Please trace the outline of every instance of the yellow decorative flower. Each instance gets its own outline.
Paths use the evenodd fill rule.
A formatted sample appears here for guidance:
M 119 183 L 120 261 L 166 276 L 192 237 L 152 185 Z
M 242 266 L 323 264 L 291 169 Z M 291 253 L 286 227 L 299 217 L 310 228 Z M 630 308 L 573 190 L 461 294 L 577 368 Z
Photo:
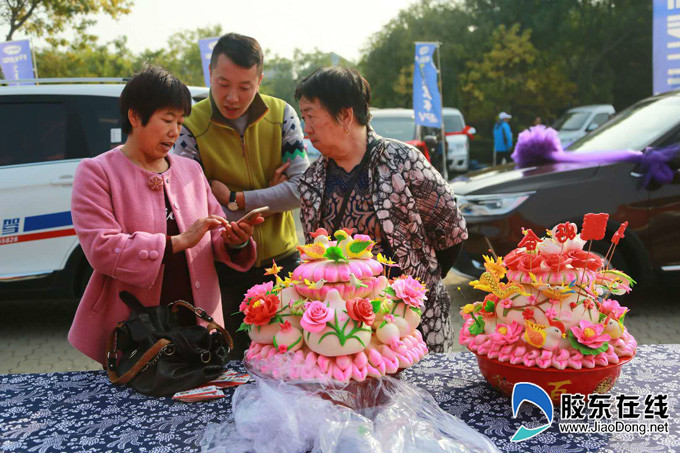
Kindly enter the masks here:
M 495 260 L 491 257 L 483 255 L 484 262 L 484 266 L 487 271 L 495 275 L 499 280 L 505 277 L 507 270 L 505 266 L 503 265 L 503 261 L 501 257 L 499 257 Z
M 462 312 L 465 314 L 469 314 L 473 312 L 475 308 L 475 305 L 473 304 L 466 304 L 466 305 L 462 307 Z
M 277 275 L 283 268 L 277 265 L 274 260 L 272 262 L 273 264 L 271 268 L 265 268 L 265 275 Z

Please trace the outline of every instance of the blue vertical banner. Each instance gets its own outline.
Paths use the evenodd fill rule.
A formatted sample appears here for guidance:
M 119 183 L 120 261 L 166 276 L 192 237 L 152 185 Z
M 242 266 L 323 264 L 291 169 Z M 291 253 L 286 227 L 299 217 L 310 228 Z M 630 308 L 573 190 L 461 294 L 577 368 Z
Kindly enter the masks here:
M 29 40 L 18 40 L 0 43 L 0 65 L 5 80 L 33 79 L 35 77 L 31 49 Z M 14 85 L 31 85 L 35 83 L 24 82 L 26 83 L 17 83 Z
M 653 33 L 653 90 L 656 94 L 680 88 L 680 0 L 654 0 Z
M 415 116 L 415 123 L 419 125 L 438 128 L 442 127 L 441 97 L 438 86 L 438 72 L 433 60 L 434 53 L 437 48 L 437 43 L 416 43 L 415 52 L 415 58 L 413 82 L 413 105 Z
M 199 40 L 199 47 L 201 54 L 201 58 L 203 70 L 205 85 L 206 87 L 210 87 L 210 76 L 209 67 L 213 49 L 219 37 L 212 37 Z

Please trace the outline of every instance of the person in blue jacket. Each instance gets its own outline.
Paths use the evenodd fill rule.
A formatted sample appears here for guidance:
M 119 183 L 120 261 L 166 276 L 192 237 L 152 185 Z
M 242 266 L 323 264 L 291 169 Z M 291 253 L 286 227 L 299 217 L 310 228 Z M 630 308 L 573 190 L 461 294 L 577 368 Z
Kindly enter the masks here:
M 505 164 L 510 158 L 513 146 L 513 137 L 512 132 L 508 123 L 512 116 L 505 112 L 501 112 L 498 117 L 499 118 L 493 129 L 494 143 L 494 166 L 496 163 L 496 154 L 498 153 L 502 164 Z

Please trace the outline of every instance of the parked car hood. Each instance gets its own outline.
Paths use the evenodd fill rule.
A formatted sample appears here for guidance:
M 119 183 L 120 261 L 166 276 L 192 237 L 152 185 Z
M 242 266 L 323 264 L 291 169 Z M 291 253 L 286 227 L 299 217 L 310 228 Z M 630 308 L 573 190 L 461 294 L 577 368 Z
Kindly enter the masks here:
M 461 195 L 475 195 L 532 191 L 541 188 L 564 185 L 564 181 L 572 181 L 590 178 L 597 173 L 601 164 L 587 163 L 559 163 L 522 168 L 516 168 L 514 163 L 505 165 L 485 168 L 459 177 L 450 183 L 455 193 Z

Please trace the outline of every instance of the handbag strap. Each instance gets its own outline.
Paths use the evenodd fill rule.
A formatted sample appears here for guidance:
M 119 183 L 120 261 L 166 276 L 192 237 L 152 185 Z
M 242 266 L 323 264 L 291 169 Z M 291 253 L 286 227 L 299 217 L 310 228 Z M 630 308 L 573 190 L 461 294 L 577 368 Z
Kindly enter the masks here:
M 231 336 L 223 327 L 216 323 L 215 323 L 213 318 L 206 313 L 203 309 L 199 307 L 195 307 L 191 304 L 183 300 L 179 300 L 170 304 L 171 310 L 176 311 L 174 307 L 182 307 L 186 309 L 190 310 L 197 316 L 207 322 L 207 326 L 208 330 L 214 329 L 219 331 L 223 336 L 231 352 L 234 348 L 233 340 Z
M 116 370 L 116 352 L 117 334 L 118 330 L 124 323 L 119 323 L 114 330 L 109 338 L 107 349 L 107 373 L 110 380 L 114 385 L 125 385 L 131 380 L 148 364 L 159 354 L 164 347 L 171 343 L 170 340 L 163 338 L 159 340 L 141 356 L 137 362 L 125 373 L 119 376 Z

